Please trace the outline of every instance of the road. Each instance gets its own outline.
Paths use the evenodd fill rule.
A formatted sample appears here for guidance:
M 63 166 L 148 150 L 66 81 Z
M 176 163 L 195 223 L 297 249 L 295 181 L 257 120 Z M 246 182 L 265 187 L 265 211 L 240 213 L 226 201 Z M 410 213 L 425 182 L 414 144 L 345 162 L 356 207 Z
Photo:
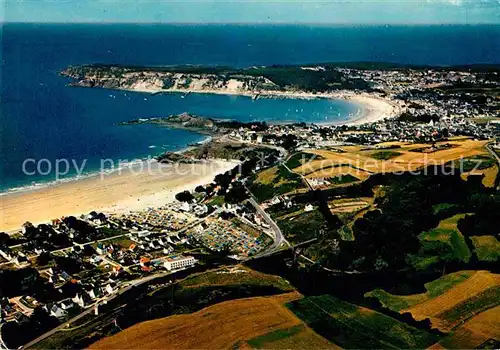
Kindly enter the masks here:
M 278 226 L 274 221 L 262 208 L 255 200 L 252 195 L 248 200 L 254 207 L 259 214 L 263 217 L 266 222 L 272 229 L 275 235 L 273 244 L 269 248 L 265 253 L 270 253 L 275 251 L 283 244 L 290 245 L 286 240 L 283 235 L 280 228 Z
M 87 315 L 93 312 L 96 306 L 105 301 L 109 301 L 122 294 L 130 290 L 131 288 L 139 286 L 154 279 L 163 277 L 168 275 L 173 272 L 163 272 L 165 273 L 151 275 L 146 277 L 129 282 L 129 285 L 125 284 L 125 287 L 119 290 L 115 293 L 107 296 L 101 299 L 95 303 L 91 305 L 81 313 L 77 315 L 69 320 L 41 335 L 20 348 L 26 349 L 47 338 L 62 330 L 70 324 L 75 322 Z
M 283 167 L 289 171 L 291 173 L 300 176 L 302 181 L 307 187 L 310 191 L 313 191 L 314 189 L 306 178 L 302 174 L 298 173 L 297 173 L 293 171 L 286 165 L 286 161 L 282 163 Z

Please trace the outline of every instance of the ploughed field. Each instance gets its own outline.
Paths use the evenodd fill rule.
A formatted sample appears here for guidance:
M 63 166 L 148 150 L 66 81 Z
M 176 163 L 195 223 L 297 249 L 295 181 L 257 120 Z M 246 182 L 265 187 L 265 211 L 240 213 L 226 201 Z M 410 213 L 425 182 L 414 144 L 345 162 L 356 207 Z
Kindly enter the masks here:
M 447 165 L 455 168 L 462 173 L 464 178 L 470 175 L 484 174 L 483 184 L 490 187 L 494 185 L 498 170 L 497 166 L 485 147 L 488 141 L 479 141 L 468 139 L 458 139 L 439 142 L 435 144 L 408 144 L 401 142 L 393 142 L 387 145 L 381 144 L 376 149 L 362 146 L 341 146 L 329 149 L 313 150 L 307 151 L 306 156 L 302 156 L 302 160 L 293 159 L 290 165 L 294 165 L 293 171 L 304 176 L 309 179 L 318 178 L 329 178 L 344 175 L 354 176 L 360 180 L 365 180 L 370 174 L 383 173 L 394 173 L 406 171 L 415 171 L 430 165 Z
M 382 290 L 378 289 L 366 294 L 365 297 L 373 297 L 379 300 L 384 307 L 401 313 L 408 312 L 417 320 L 429 319 L 432 327 L 437 329 L 447 335 L 437 344 L 446 348 L 476 348 L 488 343 L 500 341 L 500 329 L 498 320 L 500 316 L 500 275 L 485 271 L 461 271 L 444 276 L 437 280 L 426 284 L 427 293 L 402 296 L 394 295 Z

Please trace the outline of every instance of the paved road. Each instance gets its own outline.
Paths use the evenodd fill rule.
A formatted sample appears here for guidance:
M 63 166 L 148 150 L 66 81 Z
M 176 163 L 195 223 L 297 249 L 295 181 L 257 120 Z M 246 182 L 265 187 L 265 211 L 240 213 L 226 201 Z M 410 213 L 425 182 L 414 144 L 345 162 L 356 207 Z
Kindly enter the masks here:
M 122 294 L 130 290 L 131 288 L 139 286 L 154 279 L 163 277 L 168 275 L 173 272 L 164 272 L 166 273 L 152 275 L 136 280 L 132 281 L 125 287 L 117 291 L 117 293 L 109 295 L 101 299 L 95 303 L 91 305 L 81 313 L 67 321 L 43 334 L 40 336 L 21 347 L 24 349 L 28 348 L 62 330 L 70 324 L 75 322 L 87 315 L 94 312 L 95 306 L 105 301 L 109 301 Z
M 259 214 L 263 217 L 266 222 L 272 229 L 275 235 L 274 243 L 271 246 L 267 251 L 268 253 L 272 251 L 273 252 L 278 248 L 284 243 L 289 246 L 289 244 L 284 237 L 281 230 L 271 217 L 269 216 L 255 200 L 252 196 L 248 200 L 254 207 Z

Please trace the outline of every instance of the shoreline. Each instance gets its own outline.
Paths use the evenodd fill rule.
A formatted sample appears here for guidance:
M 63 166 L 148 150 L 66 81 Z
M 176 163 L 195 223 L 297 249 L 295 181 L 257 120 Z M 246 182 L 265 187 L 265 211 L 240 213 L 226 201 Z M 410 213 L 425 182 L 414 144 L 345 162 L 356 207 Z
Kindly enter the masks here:
M 163 93 L 192 94 L 213 94 L 220 95 L 239 96 L 251 98 L 277 98 L 300 99 L 328 99 L 346 101 L 359 106 L 358 115 L 345 121 L 319 122 L 313 124 L 328 126 L 342 126 L 340 125 L 355 126 L 380 121 L 387 118 L 393 118 L 401 113 L 402 107 L 394 101 L 377 95 L 364 92 L 358 93 L 346 90 L 322 93 L 315 93 L 296 91 L 276 91 L 254 92 L 231 89 L 222 90 L 210 89 L 162 89 L 144 86 L 143 84 L 138 85 L 127 88 L 116 88 L 116 90 L 145 93 L 154 95 Z
M 0 196 L 0 231 L 10 232 L 19 230 L 24 222 L 29 221 L 35 224 L 43 223 L 62 216 L 87 214 L 93 210 L 108 213 L 122 213 L 161 206 L 174 201 L 176 193 L 186 190 L 193 190 L 196 186 L 211 183 L 216 175 L 222 173 L 235 167 L 239 162 L 216 160 L 210 160 L 203 163 L 167 165 L 156 162 L 145 162 L 137 163 L 129 167 L 104 174 L 98 174 L 84 178 L 35 189 L 20 192 L 10 193 Z
M 133 161 L 121 168 L 102 172 L 98 171 L 55 181 L 43 182 L 7 189 L 0 193 L 0 231 L 11 231 L 19 229 L 24 222 L 42 223 L 63 215 L 78 215 L 96 210 L 112 213 L 143 209 L 152 206 L 160 206 L 174 200 L 175 194 L 186 189 L 192 189 L 201 184 L 210 183 L 216 175 L 234 167 L 236 163 L 219 160 L 219 171 L 212 171 L 201 178 L 193 178 L 193 174 L 184 174 L 180 177 L 173 174 L 171 178 L 164 178 L 157 182 L 152 180 L 156 174 L 140 174 L 135 177 L 123 175 L 122 172 L 132 172 L 135 167 L 150 162 L 159 166 L 155 160 L 141 158 Z M 230 90 L 161 90 L 143 87 L 117 90 L 122 90 L 154 94 L 161 93 L 192 93 L 215 94 L 243 96 L 251 98 L 258 96 L 266 98 L 315 99 L 332 99 L 348 101 L 359 106 L 358 113 L 346 121 L 327 121 L 314 124 L 326 126 L 347 125 L 359 125 L 377 121 L 396 116 L 400 111 L 400 107 L 386 99 L 372 94 L 360 94 L 345 91 L 330 93 L 284 92 L 274 91 L 263 93 L 254 93 Z M 199 144 L 203 144 L 211 140 L 213 136 L 206 136 Z M 192 146 L 187 145 L 176 153 L 187 152 Z M 118 192 L 122 195 L 117 196 L 112 192 Z M 127 186 L 133 188 L 127 191 Z
M 29 184 L 21 185 L 4 189 L 0 189 L 0 199 L 4 196 L 12 194 L 27 192 L 55 186 L 75 181 L 80 181 L 89 178 L 101 175 L 103 173 L 108 174 L 116 171 L 120 171 L 132 167 L 137 164 L 150 161 L 155 162 L 157 157 L 166 152 L 183 153 L 193 148 L 193 145 L 187 145 L 177 150 L 165 150 L 161 154 L 153 155 L 149 155 L 146 157 L 138 157 L 126 163 L 119 163 L 123 166 L 117 168 L 109 169 L 102 171 L 98 168 L 84 172 L 80 175 L 76 174 L 70 174 L 70 176 L 57 180 L 42 181 L 36 182 L 34 181 Z M 208 143 L 213 139 L 213 135 L 207 135 L 199 133 L 205 137 L 202 140 L 195 143 L 201 145 Z

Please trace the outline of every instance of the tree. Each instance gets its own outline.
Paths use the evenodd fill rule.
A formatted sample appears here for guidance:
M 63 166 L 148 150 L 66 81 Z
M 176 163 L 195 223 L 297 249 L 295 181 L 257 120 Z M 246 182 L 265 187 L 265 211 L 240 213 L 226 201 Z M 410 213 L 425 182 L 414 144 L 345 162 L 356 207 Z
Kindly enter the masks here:
M 53 258 L 50 253 L 46 252 L 42 252 L 36 259 L 37 265 L 41 266 L 45 266 L 49 264 L 52 260 L 53 262 Z
M 76 260 L 72 258 L 66 257 L 56 257 L 55 259 L 56 263 L 60 270 L 64 271 L 70 274 L 74 274 L 80 272 L 82 268 L 80 263 Z
M 96 253 L 95 249 L 90 245 L 88 244 L 84 246 L 83 251 L 83 255 L 89 257 L 87 256 L 91 256 Z
M 0 246 L 8 246 L 10 242 L 10 235 L 4 232 L 0 232 Z
M 192 194 L 187 190 L 182 192 L 177 193 L 175 197 L 178 201 L 183 202 L 191 202 L 194 198 Z
M 240 203 L 249 197 L 247 192 L 245 188 L 240 184 L 234 186 L 226 193 L 224 198 L 225 202 L 232 204 Z
M 226 189 L 228 187 L 232 180 L 232 176 L 228 173 L 230 172 L 225 172 L 227 173 L 215 175 L 214 182 L 222 188 Z

